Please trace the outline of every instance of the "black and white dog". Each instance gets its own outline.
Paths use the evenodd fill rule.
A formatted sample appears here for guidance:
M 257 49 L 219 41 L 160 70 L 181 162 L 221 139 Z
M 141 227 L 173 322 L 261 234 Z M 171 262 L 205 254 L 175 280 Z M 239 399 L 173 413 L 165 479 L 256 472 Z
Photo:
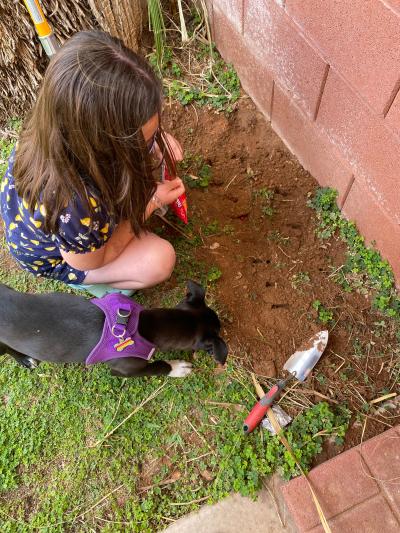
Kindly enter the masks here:
M 84 363 L 102 335 L 105 317 L 102 310 L 83 297 L 64 293 L 32 294 L 18 292 L 0 283 L 0 354 L 9 354 L 20 364 L 30 369 L 35 368 L 40 361 L 59 363 Z M 161 351 L 186 350 L 204 350 L 212 354 L 218 363 L 225 363 L 228 351 L 225 343 L 220 337 L 220 322 L 216 313 L 205 304 L 205 288 L 190 280 L 187 284 L 187 295 L 176 308 L 168 309 L 159 308 L 142 310 L 139 315 L 138 324 L 138 331 L 141 337 L 153 344 Z M 174 377 L 184 377 L 192 371 L 192 364 L 186 361 L 174 360 L 149 362 L 144 359 L 123 356 L 121 351 L 121 356 L 107 361 L 113 375 L 127 377 L 166 375 Z

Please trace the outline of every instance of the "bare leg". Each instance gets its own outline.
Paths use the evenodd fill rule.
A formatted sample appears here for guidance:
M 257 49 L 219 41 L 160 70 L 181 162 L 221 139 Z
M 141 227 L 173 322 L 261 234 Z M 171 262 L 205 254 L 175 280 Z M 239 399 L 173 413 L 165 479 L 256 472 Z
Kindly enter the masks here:
M 153 286 L 164 281 L 170 277 L 174 268 L 176 258 L 174 249 L 170 243 L 152 233 L 143 233 L 139 238 L 135 238 L 130 241 L 120 256 L 113 261 L 102 267 L 88 272 L 83 284 L 108 284 L 120 289 L 139 289 Z

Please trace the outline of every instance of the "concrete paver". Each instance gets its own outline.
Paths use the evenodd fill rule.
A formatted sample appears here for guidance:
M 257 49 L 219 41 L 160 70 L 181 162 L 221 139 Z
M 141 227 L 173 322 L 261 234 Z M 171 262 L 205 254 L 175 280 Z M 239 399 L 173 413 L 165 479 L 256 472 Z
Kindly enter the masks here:
M 400 425 L 318 466 L 310 472 L 309 478 L 317 495 L 333 533 L 397 533 L 400 529 Z M 256 501 L 234 494 L 215 505 L 202 507 L 199 511 L 191 514 L 178 521 L 166 529 L 165 533 L 324 533 L 307 484 L 303 477 L 298 477 L 285 484 L 278 476 L 274 476 L 268 481 L 269 491 L 265 489 L 260 492 Z
M 178 521 L 166 529 L 163 533 L 296 533 L 296 529 L 282 506 L 282 502 L 279 487 L 284 482 L 274 475 L 268 484 L 277 501 L 274 501 L 269 491 L 265 489 L 260 492 L 257 501 L 234 494 L 214 505 L 209 506 L 205 505 L 198 512 L 192 513 Z M 281 524 L 276 508 L 276 504 L 280 510 L 280 515 L 285 526 Z
M 400 531 L 400 425 L 352 449 L 347 451 L 320 465 L 310 472 L 309 477 L 333 533 L 355 533 L 361 531 L 365 533 L 390 533 Z M 299 532 L 304 533 L 308 532 L 317 533 L 323 532 L 311 495 L 304 478 L 299 477 L 291 481 L 281 488 L 285 501 Z

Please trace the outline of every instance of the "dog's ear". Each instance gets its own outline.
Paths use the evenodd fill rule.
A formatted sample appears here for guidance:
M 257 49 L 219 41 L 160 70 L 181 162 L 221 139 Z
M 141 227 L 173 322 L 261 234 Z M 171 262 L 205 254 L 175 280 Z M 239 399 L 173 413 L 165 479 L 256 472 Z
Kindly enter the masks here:
M 219 363 L 224 364 L 226 361 L 228 353 L 228 348 L 226 344 L 223 339 L 218 336 L 214 336 L 205 340 L 204 345 L 207 351 L 213 354 L 215 360 Z
M 187 303 L 192 304 L 196 304 L 204 302 L 205 296 L 205 289 L 199 284 L 191 280 L 187 280 L 187 292 L 186 299 Z

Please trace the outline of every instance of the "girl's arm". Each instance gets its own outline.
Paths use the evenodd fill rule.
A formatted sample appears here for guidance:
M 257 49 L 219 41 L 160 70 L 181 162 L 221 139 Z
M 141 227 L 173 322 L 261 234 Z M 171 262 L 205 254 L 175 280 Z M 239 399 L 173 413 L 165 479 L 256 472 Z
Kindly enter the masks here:
M 61 257 L 72 267 L 78 270 L 85 271 L 98 269 L 116 259 L 123 251 L 131 240 L 135 238 L 129 221 L 124 221 L 118 224 L 118 225 L 105 245 L 93 252 L 79 253 L 66 252 L 60 249 Z M 145 219 L 149 218 L 154 211 L 162 205 L 166 205 L 172 203 L 185 191 L 183 183 L 180 177 L 176 179 L 158 184 L 156 193 L 146 208 Z
M 123 221 L 118 225 L 105 245 L 95 251 L 79 254 L 64 251 L 60 249 L 61 256 L 73 268 L 84 271 L 97 269 L 113 261 L 121 254 L 128 244 L 134 237 L 129 221 Z

